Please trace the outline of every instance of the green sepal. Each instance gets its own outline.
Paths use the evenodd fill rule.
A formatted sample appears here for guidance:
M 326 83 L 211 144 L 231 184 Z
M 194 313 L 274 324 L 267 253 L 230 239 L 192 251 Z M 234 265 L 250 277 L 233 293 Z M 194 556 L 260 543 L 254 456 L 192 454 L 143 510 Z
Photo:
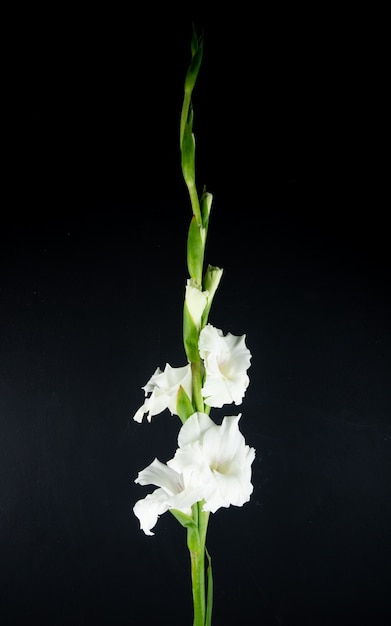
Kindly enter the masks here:
M 189 361 L 195 363 L 199 362 L 198 340 L 199 336 L 198 331 L 185 301 L 184 303 L 183 322 L 183 338 L 185 350 Z
M 175 509 L 172 508 L 168 510 L 172 513 L 172 514 L 179 522 L 183 527 L 190 529 L 196 529 L 197 527 L 196 523 L 192 516 L 187 515 L 182 512 L 182 511 Z
M 202 275 L 204 259 L 205 233 L 204 229 L 198 225 L 196 218 L 193 214 L 188 233 L 187 246 L 187 264 L 190 277 L 199 285 L 201 286 L 202 280 Z
M 195 411 L 193 405 L 188 395 L 180 384 L 178 392 L 177 397 L 176 411 L 183 424 Z

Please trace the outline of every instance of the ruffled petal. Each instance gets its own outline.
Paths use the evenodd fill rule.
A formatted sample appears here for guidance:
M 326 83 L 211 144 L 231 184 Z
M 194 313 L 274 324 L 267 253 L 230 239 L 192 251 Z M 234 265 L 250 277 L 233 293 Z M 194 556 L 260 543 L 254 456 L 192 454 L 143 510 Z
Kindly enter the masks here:
M 178 444 L 180 448 L 188 444 L 200 440 L 206 431 L 215 425 L 212 419 L 206 414 L 202 412 L 195 412 L 182 426 L 178 436 Z
M 235 336 L 230 333 L 224 336 L 221 330 L 207 324 L 200 334 L 199 341 L 199 347 L 200 355 L 204 362 L 206 376 L 202 390 L 206 405 L 219 408 L 226 404 L 234 403 L 237 405 L 241 403 L 249 383 L 249 378 L 246 372 L 250 365 L 251 355 L 245 344 L 245 336 Z
M 145 414 L 147 415 L 147 420 L 151 422 L 151 417 L 160 413 L 166 409 L 170 410 L 171 414 L 176 414 L 177 396 L 181 385 L 191 400 L 192 394 L 192 377 L 190 364 L 177 368 L 173 368 L 167 363 L 163 372 L 158 367 L 143 389 L 146 396 L 149 394 L 144 403 L 137 411 L 134 416 L 134 421 L 141 422 Z
M 184 486 L 182 478 L 176 471 L 160 461 L 156 457 L 153 462 L 143 470 L 139 472 L 138 476 L 134 482 L 143 485 L 147 485 L 152 484 L 165 490 L 168 495 L 172 495 L 177 493 L 182 490 Z
M 148 495 L 143 499 L 136 502 L 133 508 L 134 513 L 138 518 L 140 522 L 140 528 L 147 535 L 151 536 L 155 534 L 151 530 L 156 524 L 160 515 L 167 511 L 169 507 L 167 493 L 162 489 L 156 489 L 153 493 Z

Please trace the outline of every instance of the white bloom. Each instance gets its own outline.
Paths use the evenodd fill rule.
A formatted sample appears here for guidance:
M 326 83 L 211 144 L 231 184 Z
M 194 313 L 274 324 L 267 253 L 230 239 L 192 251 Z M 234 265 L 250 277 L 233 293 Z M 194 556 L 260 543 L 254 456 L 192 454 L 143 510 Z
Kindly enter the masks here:
M 206 405 L 213 407 L 221 407 L 225 404 L 229 404 L 233 402 L 237 405 L 241 403 L 249 383 L 249 378 L 246 372 L 250 365 L 251 354 L 245 344 L 245 336 L 235 336 L 230 333 L 224 336 L 222 331 L 208 323 L 201 331 L 199 339 L 199 348 L 200 356 L 204 361 L 206 377 L 202 392 Z
M 139 473 L 135 482 L 142 485 L 154 484 L 159 488 L 141 500 L 137 501 L 133 509 L 140 522 L 140 528 L 148 535 L 154 534 L 151 530 L 158 521 L 159 516 L 171 508 L 177 509 L 188 515 L 191 515 L 191 506 L 196 502 L 202 498 L 201 490 L 190 487 L 186 489 L 184 483 L 183 476 L 157 459 L 155 459 L 150 465 Z
M 149 422 L 151 421 L 151 417 L 163 411 L 168 408 L 172 414 L 176 414 L 176 405 L 179 388 L 181 385 L 191 400 L 192 396 L 192 377 L 190 364 L 183 367 L 173 368 L 167 363 L 163 373 L 158 367 L 155 372 L 146 385 L 142 388 L 145 392 L 146 399 L 144 403 L 138 410 L 134 416 L 134 421 L 141 422 L 145 413 Z
M 208 295 L 208 291 L 203 291 L 198 288 L 195 283 L 192 279 L 188 279 L 187 281 L 185 293 L 185 301 L 189 312 L 193 320 L 195 325 L 199 331 L 201 324 L 202 315 L 207 304 Z
M 208 415 L 198 412 L 189 417 L 179 432 L 178 441 L 179 446 L 173 459 L 164 464 L 156 459 L 146 468 L 139 473 L 135 482 L 142 485 L 152 484 L 159 488 L 136 503 L 133 510 L 140 522 L 140 528 L 148 535 L 153 535 L 151 530 L 157 522 L 160 515 L 170 509 L 176 509 L 187 515 L 191 516 L 191 508 L 194 503 L 204 500 L 204 511 L 216 512 L 220 507 L 241 506 L 248 501 L 253 490 L 251 479 L 251 466 L 255 456 L 255 450 L 247 446 L 238 426 L 240 416 L 225 417 L 220 426 L 215 424 Z
M 251 465 L 255 457 L 255 449 L 247 446 L 238 426 L 240 416 L 234 416 L 224 417 L 221 425 L 216 425 L 207 414 L 198 412 L 189 417 L 179 432 L 178 441 L 179 447 L 173 459 L 168 461 L 167 465 L 183 476 L 184 484 L 187 488 L 202 489 L 202 498 L 205 502 L 204 510 L 214 512 L 220 507 L 241 506 L 248 501 L 253 490 L 251 479 Z

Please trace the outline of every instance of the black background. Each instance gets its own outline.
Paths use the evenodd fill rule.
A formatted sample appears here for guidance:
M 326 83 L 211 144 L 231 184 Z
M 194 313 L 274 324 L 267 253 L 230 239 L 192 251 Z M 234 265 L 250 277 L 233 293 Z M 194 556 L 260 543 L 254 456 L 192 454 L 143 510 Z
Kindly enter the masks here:
M 280 6 L 274 10 L 230 11 L 217 15 L 145 7 L 146 11 L 60 9 L 20 14 L 8 22 L 3 152 L 5 156 L 0 261 L 0 465 L 0 624 L 162 624 L 192 624 L 186 533 L 168 513 L 161 518 L 151 538 L 141 532 L 131 506 L 149 490 L 133 484 L 134 477 L 156 456 L 164 462 L 175 452 L 179 420 L 164 413 L 150 424 L 136 425 L 131 418 L 144 399 L 141 389 L 157 366 L 185 364 L 181 338 L 181 311 L 186 273 L 185 242 L 191 212 L 180 169 L 178 135 L 183 83 L 188 63 L 192 20 L 205 31 L 205 57 L 194 96 L 198 183 L 215 194 L 206 261 L 226 270 L 209 319 L 226 333 L 245 334 L 253 357 L 241 424 L 247 442 L 258 450 L 253 469 L 254 495 L 243 508 L 218 511 L 212 518 L 208 539 L 216 576 L 214 626 L 242 623 L 312 626 L 388 623 L 390 566 L 391 387 L 388 205 L 383 150 L 383 93 L 381 17 L 342 15 L 341 10 L 298 11 Z

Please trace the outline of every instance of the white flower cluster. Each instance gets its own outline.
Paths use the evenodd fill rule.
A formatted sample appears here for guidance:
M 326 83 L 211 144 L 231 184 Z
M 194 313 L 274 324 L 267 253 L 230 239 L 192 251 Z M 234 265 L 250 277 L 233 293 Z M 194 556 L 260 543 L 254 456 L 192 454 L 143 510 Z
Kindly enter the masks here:
M 204 501 L 203 511 L 216 512 L 220 507 L 241 506 L 248 501 L 253 490 L 251 482 L 251 465 L 255 457 L 255 450 L 247 446 L 238 426 L 240 416 L 230 416 L 224 418 L 221 425 L 216 425 L 207 414 L 198 412 L 189 417 L 179 432 L 178 441 L 178 448 L 173 458 L 165 464 L 156 459 L 146 468 L 140 472 L 135 482 L 144 485 L 152 484 L 158 487 L 155 491 L 136 503 L 133 510 L 140 522 L 141 529 L 148 535 L 154 534 L 151 530 L 155 525 L 160 515 L 170 509 L 176 509 L 187 515 L 191 515 L 191 507 L 195 502 Z
M 146 468 L 140 472 L 135 482 L 144 485 L 154 484 L 158 489 L 135 504 L 134 513 L 139 518 L 141 529 L 148 535 L 153 535 L 151 531 L 161 514 L 170 509 L 175 509 L 190 516 L 192 504 L 204 501 L 203 510 L 213 512 L 222 507 L 241 506 L 248 501 L 253 490 L 251 482 L 251 465 L 255 456 L 255 450 L 246 445 L 238 426 L 240 415 L 224 417 L 221 425 L 216 425 L 206 413 L 196 412 L 183 424 L 178 437 L 178 448 L 173 458 L 165 464 L 156 459 Z M 250 365 L 251 355 L 245 344 L 245 335 L 237 337 L 229 333 L 225 336 L 221 330 L 208 323 L 200 332 L 198 347 L 203 366 L 203 380 L 202 395 L 207 406 L 221 408 L 224 404 L 241 403 L 249 383 L 247 371 Z M 163 372 L 158 368 L 144 388 L 146 399 L 133 418 L 140 423 L 146 413 L 148 419 L 168 408 L 172 414 L 177 414 L 176 402 L 181 387 L 192 401 L 192 381 L 191 364 L 176 369 L 167 364 Z
M 237 406 L 241 403 L 249 383 L 249 378 L 246 372 L 250 365 L 251 355 L 245 344 L 245 335 L 238 337 L 228 333 L 225 337 L 222 331 L 208 323 L 200 332 L 199 343 L 199 350 L 204 366 L 204 381 L 202 393 L 206 404 L 211 407 L 221 407 L 225 404 L 235 403 Z M 176 400 L 180 386 L 184 389 L 191 400 L 191 368 L 190 364 L 183 367 L 174 368 L 167 364 L 163 372 L 158 368 L 144 387 L 146 400 L 133 417 L 136 421 L 141 422 L 145 413 L 150 422 L 152 417 L 168 408 L 172 414 L 176 414 Z

